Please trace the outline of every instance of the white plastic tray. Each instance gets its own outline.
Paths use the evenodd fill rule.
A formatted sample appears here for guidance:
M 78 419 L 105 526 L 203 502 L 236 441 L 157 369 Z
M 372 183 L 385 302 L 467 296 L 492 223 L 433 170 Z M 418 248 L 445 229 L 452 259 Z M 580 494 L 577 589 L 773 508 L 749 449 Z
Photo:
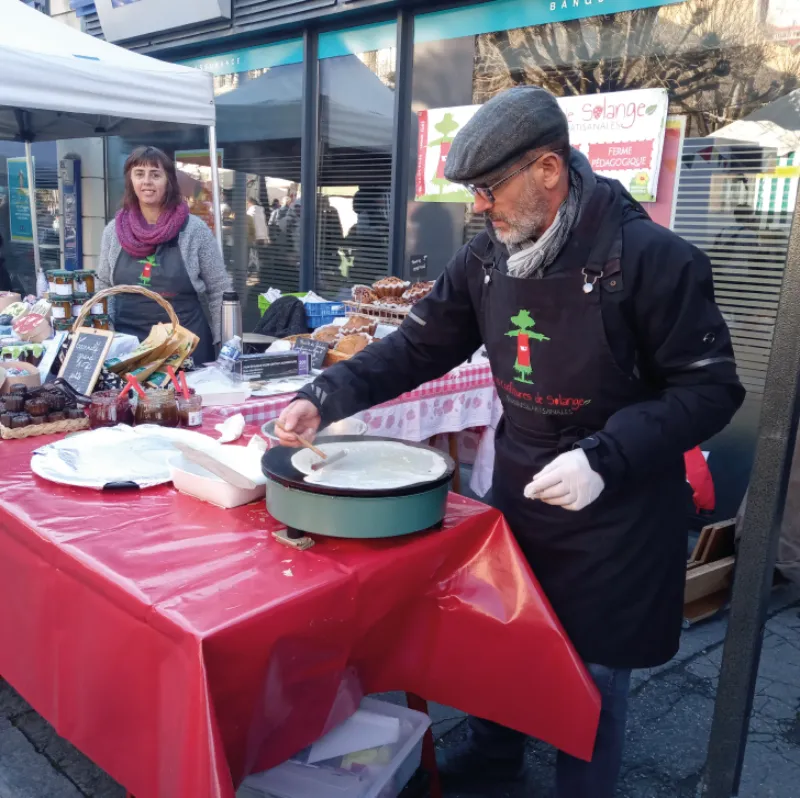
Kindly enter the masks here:
M 300 759 L 305 752 L 271 770 L 249 777 L 237 793 L 237 798 L 396 798 L 419 767 L 421 756 L 422 739 L 430 724 L 430 718 L 423 713 L 375 699 L 366 698 L 361 701 L 360 709 L 390 718 L 397 718 L 400 723 L 400 740 L 389 748 L 392 753 L 391 760 L 386 764 L 370 766 L 358 774 L 336 768 L 329 763 L 321 762 L 314 765 L 304 764 Z

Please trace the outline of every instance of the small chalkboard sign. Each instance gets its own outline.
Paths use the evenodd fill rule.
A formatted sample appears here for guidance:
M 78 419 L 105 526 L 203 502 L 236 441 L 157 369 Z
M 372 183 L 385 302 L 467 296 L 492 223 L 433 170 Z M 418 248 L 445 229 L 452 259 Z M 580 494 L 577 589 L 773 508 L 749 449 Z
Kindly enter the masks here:
M 320 341 L 310 338 L 297 338 L 294 343 L 294 349 L 308 353 L 311 361 L 311 369 L 321 369 L 329 350 L 328 344 L 324 341 Z
M 85 327 L 81 327 L 72 334 L 72 341 L 63 362 L 59 374 L 74 390 L 82 394 L 89 395 L 94 388 L 111 345 L 114 335 L 112 331 L 101 330 Z
M 410 269 L 412 280 L 418 281 L 422 281 L 427 278 L 428 262 L 428 255 L 415 255 L 410 257 Z

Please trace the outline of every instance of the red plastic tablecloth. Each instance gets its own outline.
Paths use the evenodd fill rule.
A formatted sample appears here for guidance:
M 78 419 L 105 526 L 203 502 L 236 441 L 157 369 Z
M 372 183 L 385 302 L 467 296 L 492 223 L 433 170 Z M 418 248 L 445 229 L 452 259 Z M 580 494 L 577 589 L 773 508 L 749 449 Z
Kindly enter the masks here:
M 584 758 L 590 757 L 599 709 L 598 695 L 560 628 L 499 512 L 468 500 L 452 496 L 444 530 L 400 539 L 368 542 L 321 539 L 312 550 L 298 553 L 274 541 L 268 532 L 278 527 L 259 503 L 227 512 L 178 494 L 170 487 L 112 494 L 57 486 L 34 477 L 29 468 L 31 451 L 48 439 L 0 442 L 0 672 L 62 734 L 140 798 L 230 798 L 244 775 L 279 763 L 349 716 L 365 693 L 401 689 L 512 726 Z

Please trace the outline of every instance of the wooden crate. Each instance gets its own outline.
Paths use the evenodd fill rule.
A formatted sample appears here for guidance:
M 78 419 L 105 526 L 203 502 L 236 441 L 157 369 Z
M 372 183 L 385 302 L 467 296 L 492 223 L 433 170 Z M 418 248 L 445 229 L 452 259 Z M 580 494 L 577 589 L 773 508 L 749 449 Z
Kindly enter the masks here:
M 724 608 L 729 600 L 735 562 L 735 521 L 733 519 L 703 527 L 697 543 L 687 562 L 687 574 L 684 598 L 684 617 L 688 623 L 694 623 L 712 616 Z

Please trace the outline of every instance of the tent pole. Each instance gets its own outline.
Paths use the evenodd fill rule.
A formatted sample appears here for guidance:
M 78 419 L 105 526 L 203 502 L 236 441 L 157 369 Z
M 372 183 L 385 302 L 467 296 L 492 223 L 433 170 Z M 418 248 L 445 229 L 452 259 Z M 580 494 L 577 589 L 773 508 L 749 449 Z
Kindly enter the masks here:
M 213 125 L 208 128 L 210 161 L 212 184 L 213 214 L 215 229 L 215 234 L 221 253 L 223 250 L 220 184 L 218 163 L 217 156 L 217 148 L 216 127 Z
M 30 140 L 25 140 L 25 150 L 31 219 L 35 271 L 36 279 L 36 292 L 38 296 L 42 296 L 44 279 L 41 268 L 36 203 L 34 170 L 33 165 L 32 146 Z
M 705 769 L 696 795 L 706 798 L 727 798 L 738 795 L 758 674 L 768 608 L 800 413 L 798 390 L 800 382 L 800 203 L 796 203 L 763 396 L 760 422 L 740 542 L 736 557 L 736 569 Z

